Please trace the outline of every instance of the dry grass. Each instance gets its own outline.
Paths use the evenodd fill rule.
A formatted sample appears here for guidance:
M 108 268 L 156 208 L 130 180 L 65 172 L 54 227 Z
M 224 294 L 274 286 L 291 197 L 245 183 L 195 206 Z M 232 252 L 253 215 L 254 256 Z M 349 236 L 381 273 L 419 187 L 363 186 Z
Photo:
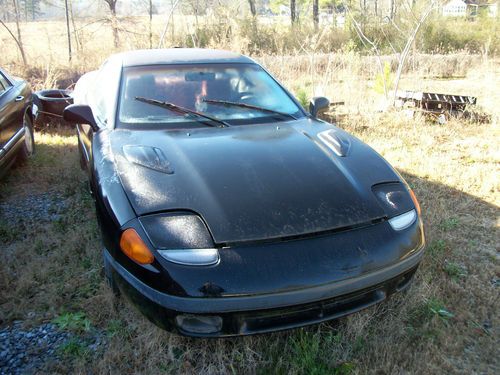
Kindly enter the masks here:
M 427 122 L 422 118 L 408 119 L 399 112 L 376 112 L 381 105 L 380 95 L 373 90 L 374 60 L 351 53 L 346 55 L 262 56 L 257 58 L 294 92 L 305 91 L 306 95 L 325 94 L 335 101 L 344 99 L 348 116 L 339 124 L 372 146 L 397 168 L 415 189 L 422 206 L 428 241 L 427 252 L 410 291 L 378 306 L 333 323 L 282 333 L 228 340 L 195 340 L 182 338 L 162 331 L 149 323 L 125 301 L 114 301 L 103 279 L 101 265 L 101 246 L 92 202 L 86 188 L 86 177 L 79 171 L 76 139 L 72 130 L 62 129 L 36 134 L 39 152 L 27 166 L 12 171 L 0 184 L 0 200 L 12 206 L 45 192 L 64 203 L 61 216 L 53 220 L 6 217 L 0 211 L 0 240 L 4 257 L 0 265 L 0 325 L 7 325 L 18 318 L 28 325 L 50 320 L 67 312 L 84 312 L 93 327 L 107 333 L 108 346 L 94 355 L 68 355 L 60 362 L 47 365 L 46 371 L 62 373 L 196 373 L 209 374 L 232 373 L 325 374 L 421 374 L 491 374 L 498 373 L 499 310 L 499 188 L 500 136 L 498 127 L 500 94 L 498 88 L 500 73 L 498 60 L 466 55 L 440 56 L 416 56 L 403 78 L 401 88 L 419 90 L 425 89 L 478 96 L 479 103 L 492 117 L 492 123 L 481 124 L 458 120 L 443 125 Z M 65 84 L 82 72 L 96 67 L 109 52 L 110 32 L 105 34 L 106 43 L 92 43 L 92 36 L 88 37 L 85 51 L 68 69 L 60 47 L 65 34 L 54 37 L 54 25 L 40 24 L 28 33 L 39 35 L 29 43 L 29 59 L 37 62 L 27 70 L 15 65 L 17 55 L 1 55 L 0 62 L 16 73 L 29 76 L 36 88 Z M 129 39 L 123 49 L 143 47 L 146 41 Z M 102 35 L 96 25 L 95 35 Z
M 14 202 L 44 191 L 58 192 L 67 205 L 60 219 L 50 222 L 23 220 L 16 236 L 7 236 L 9 222 L 2 222 L 4 260 L 0 265 L 0 318 L 4 325 L 15 319 L 31 324 L 52 319 L 68 311 L 85 313 L 94 327 L 107 332 L 108 344 L 105 350 L 94 355 L 68 355 L 61 362 L 49 364 L 46 371 L 88 373 L 148 373 L 169 372 L 192 373 L 278 373 L 282 374 L 365 373 L 495 373 L 499 366 L 497 352 L 499 316 L 498 285 L 499 272 L 498 251 L 499 183 L 498 179 L 499 145 L 498 128 L 492 124 L 479 124 L 455 121 L 442 126 L 419 119 L 406 120 L 398 112 L 348 117 L 341 125 L 377 149 L 400 171 L 415 189 L 422 205 L 427 232 L 428 250 L 410 291 L 376 307 L 333 323 L 283 333 L 229 340 L 194 340 L 178 337 L 162 331 L 149 323 L 124 300 L 115 303 L 102 278 L 99 236 L 84 176 L 79 170 L 75 137 L 71 130 L 37 134 L 38 153 L 28 166 L 13 171 L 2 183 L 0 191 L 3 202 Z M 440 316 L 439 309 L 451 312 L 453 317 Z

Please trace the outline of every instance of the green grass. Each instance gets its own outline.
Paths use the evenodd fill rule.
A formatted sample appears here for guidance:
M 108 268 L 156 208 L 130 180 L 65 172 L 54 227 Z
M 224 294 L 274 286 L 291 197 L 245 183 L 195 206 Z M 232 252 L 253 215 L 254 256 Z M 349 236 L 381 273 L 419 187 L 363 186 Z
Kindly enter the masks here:
M 455 217 L 451 217 L 444 220 L 440 223 L 440 228 L 444 231 L 450 231 L 458 227 L 460 223 L 459 219 Z
M 438 239 L 440 240 L 434 240 L 430 242 L 427 246 L 426 250 L 428 255 L 434 259 L 443 257 L 444 255 L 447 247 L 446 242 L 445 240 Z
M 81 312 L 75 313 L 65 313 L 53 319 L 53 323 L 55 323 L 59 328 L 63 330 L 67 330 L 76 332 L 80 332 L 89 331 L 91 327 L 91 323 L 89 319 L 85 315 L 85 313 Z
M 466 268 L 463 266 L 459 264 L 452 262 L 445 262 L 443 269 L 450 278 L 455 281 L 466 278 L 468 274 Z
M 67 342 L 61 345 L 58 349 L 58 353 L 70 360 L 84 360 L 90 357 L 90 351 L 85 343 L 81 342 L 78 338 L 72 338 Z

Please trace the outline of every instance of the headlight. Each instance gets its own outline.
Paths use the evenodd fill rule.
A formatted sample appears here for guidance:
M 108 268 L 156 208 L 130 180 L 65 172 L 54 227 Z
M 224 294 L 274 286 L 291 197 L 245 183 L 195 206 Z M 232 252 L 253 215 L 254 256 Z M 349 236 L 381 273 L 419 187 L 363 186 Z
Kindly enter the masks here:
M 216 248 L 206 226 L 201 218 L 193 214 L 185 213 L 176 213 L 172 214 L 160 214 L 144 216 L 139 219 L 152 244 L 163 258 L 171 262 L 184 265 L 203 266 L 212 265 L 218 263 L 219 259 L 219 254 Z
M 415 222 L 420 212 L 420 208 L 416 199 L 412 191 L 407 189 L 405 185 L 401 183 L 385 183 L 372 186 L 372 191 L 378 199 L 385 211 L 389 219 L 389 223 L 393 229 L 398 231 L 405 229 Z
M 217 264 L 219 261 L 219 254 L 217 248 L 208 248 L 206 249 L 184 249 L 158 250 L 159 254 L 166 259 L 174 263 L 185 265 L 193 265 L 204 266 Z
M 405 229 L 411 225 L 416 220 L 417 216 L 415 209 L 413 209 L 413 210 L 389 219 L 389 223 L 393 229 L 399 231 Z

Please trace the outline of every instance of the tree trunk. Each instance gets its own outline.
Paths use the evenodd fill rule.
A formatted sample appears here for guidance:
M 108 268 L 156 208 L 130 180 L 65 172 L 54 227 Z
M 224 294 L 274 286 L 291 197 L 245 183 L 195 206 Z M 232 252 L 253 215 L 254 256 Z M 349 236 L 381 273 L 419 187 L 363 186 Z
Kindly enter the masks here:
M 13 0 L 14 9 L 15 13 L 15 18 L 17 33 L 17 42 L 21 55 L 23 62 L 24 65 L 26 66 L 27 63 L 24 49 L 22 41 L 21 32 L 19 22 L 19 10 L 17 0 Z
M 66 27 L 67 31 L 68 49 L 68 59 L 70 63 L 72 59 L 71 39 L 70 24 L 69 13 L 68 0 L 65 0 L 65 7 Z
M 408 38 L 405 46 L 401 54 L 399 59 L 395 82 L 394 86 L 393 105 L 395 105 L 399 83 L 404 66 L 411 47 L 416 37 L 419 30 L 424 23 L 435 6 L 434 0 L 429 6 L 426 11 L 425 11 L 416 25 L 412 33 Z
M 69 0 L 69 9 L 70 17 L 73 29 L 73 33 L 74 35 L 77 48 L 78 51 L 81 51 L 82 47 L 82 44 L 79 36 L 78 31 L 76 27 L 74 16 L 72 5 L 72 0 Z
M 290 6 L 291 22 L 293 26 L 295 24 L 297 20 L 296 9 L 296 0 L 290 0 Z
M 174 14 L 175 9 L 174 0 L 171 0 L 172 15 L 171 24 L 171 37 L 172 43 L 175 43 L 175 17 L 173 16 Z
M 256 17 L 257 13 L 255 2 L 255 0 L 248 0 L 249 5 L 251 14 L 252 14 L 252 17 Z
M 24 52 L 22 44 L 19 43 L 19 41 L 13 33 L 4 22 L 0 19 L 0 24 L 4 27 L 14 40 L 18 46 L 19 50 L 20 50 L 24 65 L 26 66 L 26 62 L 24 54 Z
M 111 16 L 111 23 L 113 34 L 114 47 L 116 48 L 120 45 L 119 44 L 118 25 L 116 13 L 116 6 L 117 0 L 104 0 L 108 5 L 110 10 Z
M 319 0 L 313 0 L 313 19 L 315 30 L 318 30 L 319 24 Z
M 117 19 L 115 6 L 113 6 L 113 7 L 111 10 L 111 18 L 113 34 L 114 47 L 117 48 L 119 45 L 119 37 L 118 32 Z
M 153 5 L 152 0 L 149 0 L 149 48 L 152 49 L 152 23 L 153 9 Z
M 393 20 L 395 16 L 395 0 L 391 0 L 390 3 L 390 19 Z
M 377 17 L 378 15 L 378 0 L 374 0 L 374 12 Z
M 173 20 L 173 14 L 175 9 L 179 3 L 180 0 L 176 0 L 174 4 L 172 6 L 169 12 L 169 14 L 162 33 L 160 39 L 159 43 L 157 48 L 162 48 L 166 33 L 168 29 L 169 24 L 171 20 L 172 18 Z

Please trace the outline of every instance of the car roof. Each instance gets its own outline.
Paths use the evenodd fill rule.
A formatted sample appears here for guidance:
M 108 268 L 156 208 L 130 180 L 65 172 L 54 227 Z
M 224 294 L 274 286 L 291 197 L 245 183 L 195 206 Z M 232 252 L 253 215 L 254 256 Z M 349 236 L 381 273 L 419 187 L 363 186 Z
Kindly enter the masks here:
M 139 50 L 124 52 L 117 55 L 122 61 L 122 67 L 128 67 L 150 65 L 187 64 L 212 63 L 255 63 L 253 60 L 240 54 L 229 51 L 212 49 L 190 48 L 172 48 L 170 49 L 157 49 Z

